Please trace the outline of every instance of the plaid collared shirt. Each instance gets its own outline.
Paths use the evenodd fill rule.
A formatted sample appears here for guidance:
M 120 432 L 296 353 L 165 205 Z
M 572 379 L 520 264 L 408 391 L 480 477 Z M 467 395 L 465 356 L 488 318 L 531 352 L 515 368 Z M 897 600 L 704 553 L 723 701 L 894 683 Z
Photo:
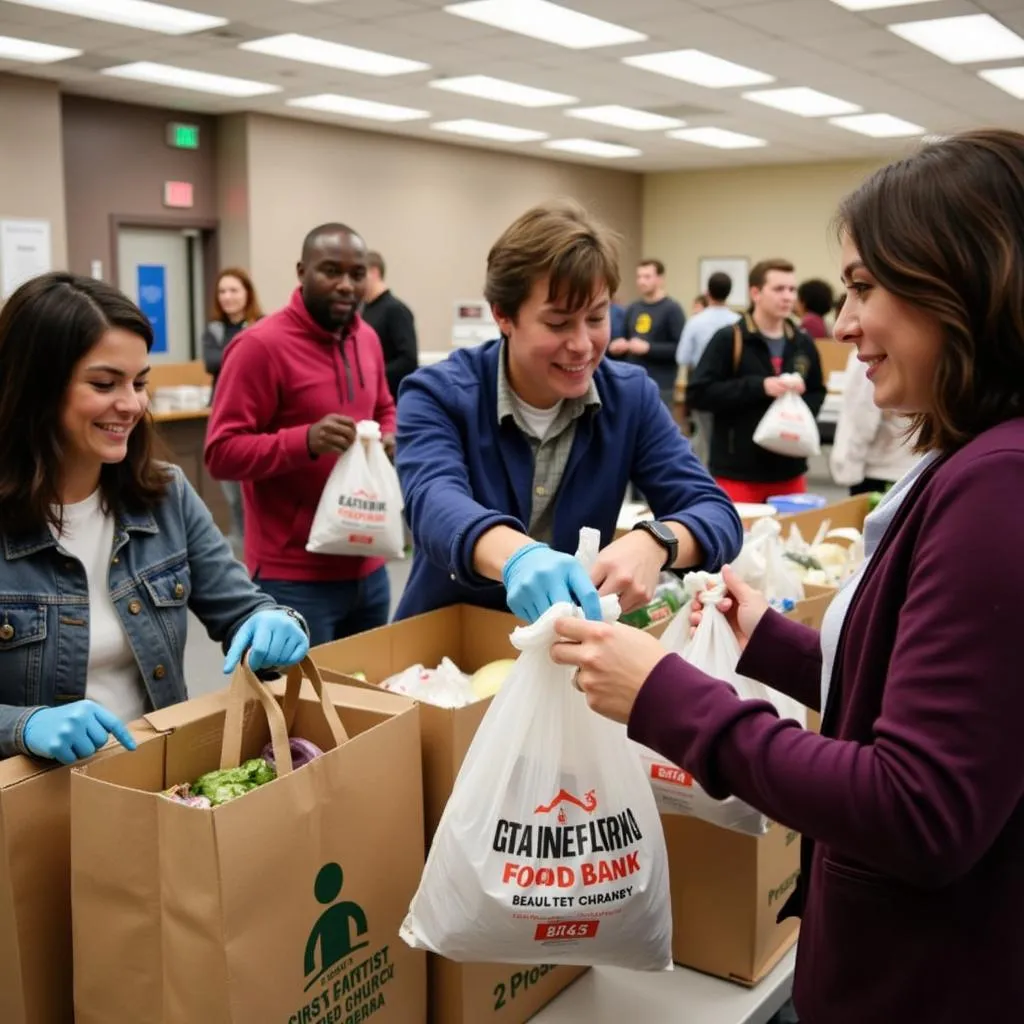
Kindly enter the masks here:
M 528 532 L 533 539 L 547 543 L 551 541 L 557 493 L 567 465 L 575 435 L 577 420 L 590 407 L 600 408 L 601 401 L 596 387 L 592 379 L 585 395 L 579 398 L 564 400 L 552 425 L 543 439 L 537 437 L 521 414 L 520 407 L 521 399 L 513 392 L 506 370 L 506 348 L 503 342 L 498 362 L 497 403 L 498 420 L 500 424 L 510 417 L 529 442 L 534 456 L 534 472 L 531 496 L 532 500 Z

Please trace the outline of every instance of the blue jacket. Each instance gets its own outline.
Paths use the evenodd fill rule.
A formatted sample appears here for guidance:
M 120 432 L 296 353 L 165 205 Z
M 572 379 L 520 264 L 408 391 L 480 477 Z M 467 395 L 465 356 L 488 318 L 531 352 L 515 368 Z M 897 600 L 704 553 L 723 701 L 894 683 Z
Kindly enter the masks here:
M 170 467 L 173 474 L 164 499 L 149 513 L 120 515 L 116 522 L 109 577 L 111 596 L 130 643 L 151 708 L 161 708 L 187 699 L 184 658 L 189 608 L 197 615 L 213 639 L 227 647 L 237 628 L 256 611 L 277 606 L 251 582 L 204 505 L 178 467 Z M 89 597 L 84 566 L 60 547 L 48 527 L 34 535 L 0 536 L 3 558 L 0 568 L 0 758 L 28 752 L 21 741 L 25 723 L 39 707 L 65 704 L 85 696 L 89 646 Z
M 506 607 L 504 587 L 475 573 L 471 554 L 481 534 L 503 524 L 525 533 L 530 514 L 534 461 L 528 439 L 510 422 L 499 425 L 497 417 L 497 377 L 500 342 L 494 341 L 475 348 L 459 350 L 440 363 L 417 370 L 403 382 L 398 410 L 397 466 L 415 547 L 411 575 L 395 617 L 399 619 L 461 602 L 500 610 Z M 739 553 L 743 529 L 734 507 L 701 465 L 662 402 L 657 387 L 642 367 L 604 360 L 593 376 L 603 406 L 587 410 L 580 419 L 557 499 L 552 546 L 566 553 L 575 552 L 582 526 L 599 529 L 603 547 L 612 541 L 628 482 L 634 482 L 658 519 L 678 521 L 690 530 L 707 555 L 702 568 L 714 571 Z

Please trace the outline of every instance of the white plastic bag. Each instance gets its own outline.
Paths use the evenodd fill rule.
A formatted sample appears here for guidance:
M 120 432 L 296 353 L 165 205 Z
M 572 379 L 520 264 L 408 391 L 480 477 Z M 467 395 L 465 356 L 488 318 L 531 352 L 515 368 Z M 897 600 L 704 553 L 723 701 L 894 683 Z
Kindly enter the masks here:
M 420 664 L 416 664 L 387 679 L 381 684 L 381 688 L 426 703 L 445 708 L 457 708 L 466 706 L 478 700 L 471 687 L 471 677 L 462 672 L 450 658 L 443 658 L 437 669 L 429 669 Z
M 376 422 L 367 420 L 357 424 L 357 440 L 338 460 L 327 480 L 316 511 L 306 547 L 311 553 L 360 556 L 377 556 L 390 559 L 404 558 L 405 540 L 402 516 L 403 502 L 398 477 L 384 450 L 380 428 Z
M 429 950 L 456 961 L 597 965 L 606 964 L 646 970 L 671 969 L 671 911 L 664 837 L 650 786 L 624 728 L 592 712 L 573 684 L 574 668 L 555 665 L 549 658 L 557 618 L 582 613 L 579 607 L 558 603 L 531 626 L 515 629 L 511 640 L 522 654 L 485 716 L 468 751 L 436 833 L 418 890 L 400 934 L 410 946 Z M 618 599 L 601 599 L 606 621 L 619 617 Z
M 683 580 L 690 595 L 699 595 L 704 608 L 702 622 L 690 639 L 689 615 L 680 613 L 666 630 L 661 639 L 663 646 L 715 678 L 728 682 L 742 699 L 768 700 L 775 706 L 781 717 L 794 719 L 806 727 L 806 708 L 796 701 L 761 683 L 737 674 L 736 667 L 740 657 L 740 648 L 727 619 L 717 606 L 727 593 L 720 576 L 700 572 L 688 574 Z M 707 795 L 690 774 L 650 749 L 637 744 L 660 811 L 693 816 L 719 826 L 754 835 L 766 833 L 770 822 L 762 813 L 735 797 L 717 800 Z
M 790 457 L 803 458 L 820 454 L 820 437 L 816 421 L 809 407 L 802 397 L 794 391 L 787 391 L 775 400 L 762 418 L 753 435 L 754 443 L 774 453 Z M 800 375 L 784 374 L 778 378 L 785 382 Z
M 799 569 L 796 563 L 786 557 L 786 545 L 782 538 L 782 528 L 777 520 L 767 518 L 755 521 L 745 540 L 740 554 L 731 567 L 742 580 L 761 593 L 775 607 L 782 611 L 790 610 L 795 603 L 804 598 L 805 593 Z

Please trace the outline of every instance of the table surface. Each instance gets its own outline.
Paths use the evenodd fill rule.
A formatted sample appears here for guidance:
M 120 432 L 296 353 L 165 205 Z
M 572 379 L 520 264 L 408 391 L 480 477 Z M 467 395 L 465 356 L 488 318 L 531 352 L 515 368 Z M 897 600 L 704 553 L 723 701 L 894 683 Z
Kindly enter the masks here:
M 200 409 L 152 412 L 153 421 L 158 423 L 200 419 L 207 419 L 210 415 L 210 410 L 207 406 Z
M 796 953 L 795 946 L 759 985 L 750 989 L 678 966 L 671 972 L 651 974 L 616 968 L 595 968 L 585 974 L 532 1019 L 530 1024 L 621 1024 L 624 1020 L 641 1024 L 766 1024 L 790 997 Z

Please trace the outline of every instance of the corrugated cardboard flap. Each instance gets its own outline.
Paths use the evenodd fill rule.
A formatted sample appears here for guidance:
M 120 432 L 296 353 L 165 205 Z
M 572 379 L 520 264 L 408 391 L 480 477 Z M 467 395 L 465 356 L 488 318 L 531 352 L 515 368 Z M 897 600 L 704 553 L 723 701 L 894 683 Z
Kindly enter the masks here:
M 56 762 L 19 755 L 0 760 L 0 791 L 23 783 L 47 773 L 69 767 Z M 128 723 L 128 727 L 138 744 L 154 736 L 159 730 L 144 718 Z M 123 749 L 117 741 L 111 740 L 95 757 L 100 757 Z

